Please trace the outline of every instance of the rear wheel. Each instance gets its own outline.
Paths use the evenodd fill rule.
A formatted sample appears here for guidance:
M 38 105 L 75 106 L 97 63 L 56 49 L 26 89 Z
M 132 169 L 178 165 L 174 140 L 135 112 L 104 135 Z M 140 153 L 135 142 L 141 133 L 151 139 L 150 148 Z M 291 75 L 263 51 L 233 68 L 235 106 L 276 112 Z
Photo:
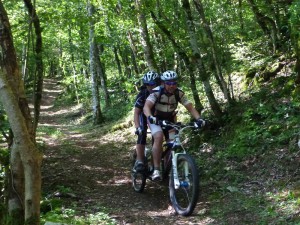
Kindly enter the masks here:
M 144 173 L 139 173 L 141 172 L 135 173 L 137 172 L 132 172 L 132 184 L 135 191 L 139 193 L 143 192 L 143 191 L 145 187 L 146 181 L 146 177 Z
M 135 191 L 139 193 L 143 192 L 144 189 L 146 184 L 146 174 L 143 172 L 135 172 L 134 167 L 134 166 L 136 159 L 136 154 L 134 154 L 132 160 L 132 168 L 131 173 L 132 185 Z M 147 165 L 147 159 L 145 159 L 144 165 Z
M 177 165 L 178 177 L 180 184 L 179 188 L 175 188 L 174 182 L 173 167 L 171 171 L 169 184 L 170 198 L 172 204 L 176 212 L 180 215 L 186 216 L 190 215 L 193 211 L 196 205 L 198 200 L 199 190 L 199 176 L 196 164 L 194 160 L 191 156 L 184 154 L 178 156 L 177 161 Z

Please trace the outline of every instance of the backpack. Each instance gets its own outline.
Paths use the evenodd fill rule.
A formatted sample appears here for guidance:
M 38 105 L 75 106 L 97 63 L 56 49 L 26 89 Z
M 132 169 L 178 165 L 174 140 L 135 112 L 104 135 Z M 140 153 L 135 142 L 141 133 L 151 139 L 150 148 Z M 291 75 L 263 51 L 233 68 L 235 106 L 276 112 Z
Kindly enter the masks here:
M 180 102 L 179 89 L 178 88 L 176 89 L 174 95 L 175 93 L 175 98 L 177 103 Z M 160 102 L 161 98 L 161 94 L 162 95 L 164 91 L 164 87 L 160 87 L 159 91 L 159 95 L 157 101 L 157 102 L 162 103 Z
M 175 116 L 177 113 L 176 109 L 174 111 L 170 112 L 164 112 L 157 110 L 155 110 L 154 115 L 158 117 L 161 120 L 168 120 L 172 122 L 174 122 Z M 157 99 L 156 103 L 158 103 L 162 105 L 167 105 L 168 103 L 161 102 L 161 97 L 164 92 L 164 88 L 160 86 L 159 90 L 156 90 L 156 93 L 159 93 L 157 97 Z M 174 93 L 176 102 L 176 106 L 177 108 L 178 102 L 180 102 L 180 95 L 179 97 L 180 90 L 178 89 L 176 89 Z

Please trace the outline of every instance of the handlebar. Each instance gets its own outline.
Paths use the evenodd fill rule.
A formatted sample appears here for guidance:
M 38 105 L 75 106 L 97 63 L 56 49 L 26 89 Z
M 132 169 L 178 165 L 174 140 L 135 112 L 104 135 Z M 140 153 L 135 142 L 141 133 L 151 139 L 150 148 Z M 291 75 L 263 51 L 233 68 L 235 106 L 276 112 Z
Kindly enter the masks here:
M 182 124 L 181 122 L 174 123 L 167 120 L 159 120 L 158 122 L 161 127 L 165 127 L 165 128 L 169 127 L 177 129 L 177 130 L 182 128 L 187 127 L 199 128 L 199 126 L 195 123 L 197 122 L 191 122 L 186 124 Z
M 182 122 L 178 122 L 174 123 L 166 120 L 158 120 L 158 124 L 163 128 L 161 129 L 175 129 L 175 133 L 174 140 L 170 141 L 172 142 L 167 143 L 167 145 L 168 147 L 170 143 L 172 147 L 175 146 L 181 146 L 181 148 L 185 151 L 186 151 L 184 146 L 181 144 L 185 141 L 181 140 L 182 138 L 182 133 L 184 133 L 185 129 L 192 128 L 196 129 L 194 130 L 199 130 L 199 128 L 200 128 L 196 122 L 192 122 L 184 124 L 180 123 Z

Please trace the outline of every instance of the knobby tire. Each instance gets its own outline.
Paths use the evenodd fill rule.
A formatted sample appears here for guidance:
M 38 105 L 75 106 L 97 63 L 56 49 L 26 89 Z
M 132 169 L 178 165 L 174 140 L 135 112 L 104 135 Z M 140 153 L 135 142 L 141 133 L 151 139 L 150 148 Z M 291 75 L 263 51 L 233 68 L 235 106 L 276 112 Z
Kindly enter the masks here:
M 146 175 L 143 173 L 137 172 L 139 173 L 132 172 L 132 184 L 135 192 L 142 193 L 145 187 L 146 183 Z
M 186 185 L 180 185 L 179 189 L 175 189 L 174 182 L 173 168 L 171 171 L 169 185 L 170 199 L 174 209 L 178 214 L 183 216 L 187 216 L 191 215 L 197 203 L 199 194 L 199 176 L 197 167 L 195 162 L 193 158 L 187 154 L 183 154 L 178 156 L 177 160 L 177 164 L 178 176 L 180 183 L 184 184 Z M 188 171 L 188 177 L 185 176 L 185 172 L 184 166 L 187 165 Z
M 146 174 L 142 172 L 134 172 L 133 169 L 132 169 L 131 174 L 132 184 L 133 188 L 135 192 L 142 193 L 144 190 L 146 183 Z M 135 163 L 136 159 L 136 155 L 137 154 L 133 155 L 132 168 L 134 168 L 133 167 Z M 144 165 L 147 165 L 147 160 L 145 157 L 145 160 Z

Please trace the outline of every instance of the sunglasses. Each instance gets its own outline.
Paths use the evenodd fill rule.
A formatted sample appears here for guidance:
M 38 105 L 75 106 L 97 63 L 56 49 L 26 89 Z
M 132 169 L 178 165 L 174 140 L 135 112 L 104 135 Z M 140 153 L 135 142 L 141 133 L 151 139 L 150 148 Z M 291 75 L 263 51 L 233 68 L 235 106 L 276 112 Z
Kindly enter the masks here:
M 170 86 L 173 85 L 177 85 L 177 82 L 175 81 L 166 81 L 165 84 Z
M 147 86 L 155 86 L 156 84 L 156 82 L 150 82 L 145 85 Z

